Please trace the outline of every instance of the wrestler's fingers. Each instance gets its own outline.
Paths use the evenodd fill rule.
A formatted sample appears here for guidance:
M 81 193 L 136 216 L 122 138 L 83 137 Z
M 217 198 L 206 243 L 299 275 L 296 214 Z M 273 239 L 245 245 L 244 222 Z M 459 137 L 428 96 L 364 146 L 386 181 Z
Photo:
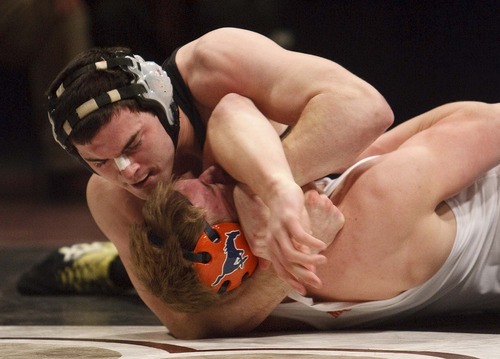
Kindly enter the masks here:
M 282 266 L 279 260 L 280 259 L 276 259 L 274 260 L 273 261 L 273 267 L 278 277 L 285 281 L 290 287 L 302 295 L 304 295 L 307 293 L 304 284 L 300 283 L 297 279 Z
M 342 228 L 345 222 L 344 216 L 341 212 L 331 201 L 325 194 L 319 194 L 313 191 L 306 192 L 305 206 L 308 213 L 313 235 L 317 238 L 321 239 L 326 245 L 330 245 L 333 241 L 338 233 Z
M 252 253 L 256 256 L 260 258 L 266 259 L 270 259 L 269 257 L 268 250 L 268 246 L 263 243 L 254 243 L 250 244 L 249 242 L 249 246 Z
M 321 264 L 326 262 L 326 257 L 322 255 L 303 253 L 297 250 L 286 241 L 286 247 L 291 250 L 290 254 L 286 253 L 287 251 L 282 248 L 274 249 L 273 247 L 273 265 L 275 268 L 279 268 L 279 273 L 287 272 L 290 275 L 294 277 L 290 279 L 287 274 L 288 282 L 291 283 L 297 281 L 303 284 L 310 285 L 314 287 L 318 287 L 322 285 L 322 283 L 317 276 L 315 272 L 316 271 L 315 264 Z
M 326 263 L 326 257 L 320 254 L 312 252 L 309 247 L 296 241 L 294 237 L 291 241 L 287 235 L 277 238 L 272 245 L 273 246 L 271 252 L 277 254 L 279 253 L 282 258 L 286 259 L 287 262 L 295 264 L 299 264 L 305 266 L 312 265 L 310 266 L 320 265 Z
M 318 277 L 316 273 L 313 272 L 307 268 L 304 267 L 299 265 L 295 265 L 292 270 L 292 274 L 300 283 L 307 284 L 314 287 L 315 288 L 319 288 L 322 286 L 322 282 L 320 278 Z
M 308 233 L 304 230 L 299 222 L 295 221 L 289 223 L 288 228 L 289 236 L 293 238 L 297 242 L 303 245 L 307 246 L 313 250 L 321 251 L 327 248 L 326 244 L 321 240 Z
M 281 263 L 280 258 L 276 258 L 276 259 L 273 263 L 275 269 L 279 277 L 286 281 L 292 288 L 303 295 L 306 293 L 305 284 L 316 288 L 320 288 L 322 286 L 322 282 L 318 276 L 312 271 L 300 265 L 294 264 L 287 266 L 282 262 Z

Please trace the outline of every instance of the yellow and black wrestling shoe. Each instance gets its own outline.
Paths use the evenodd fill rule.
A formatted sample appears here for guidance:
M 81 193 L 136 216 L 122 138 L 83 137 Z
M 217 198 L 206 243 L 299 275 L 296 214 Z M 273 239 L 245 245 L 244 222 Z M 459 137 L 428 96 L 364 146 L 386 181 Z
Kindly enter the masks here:
M 22 274 L 17 284 L 17 289 L 21 294 L 32 295 L 77 294 L 121 294 L 131 289 L 132 285 L 121 262 L 115 246 L 110 242 L 95 242 L 91 243 L 83 243 L 62 247 L 49 254 L 46 258 L 29 270 Z

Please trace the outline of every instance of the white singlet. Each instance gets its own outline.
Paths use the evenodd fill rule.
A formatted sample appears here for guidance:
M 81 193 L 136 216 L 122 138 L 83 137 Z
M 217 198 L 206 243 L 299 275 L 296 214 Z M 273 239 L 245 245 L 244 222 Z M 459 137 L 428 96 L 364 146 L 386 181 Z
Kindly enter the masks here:
M 455 215 L 457 226 L 457 232 L 454 245 L 448 258 L 438 272 L 426 282 L 391 299 L 358 303 L 338 302 L 314 303 L 312 299 L 304 297 L 295 292 L 288 296 L 297 302 L 281 304 L 274 311 L 272 315 L 296 319 L 323 330 L 376 325 L 404 319 L 413 314 L 426 315 L 494 310 L 500 312 L 500 166 L 497 166 L 476 180 L 472 185 L 446 201 Z M 326 187 L 331 192 L 340 186 L 346 176 L 342 176 Z M 359 162 L 352 167 L 358 166 Z

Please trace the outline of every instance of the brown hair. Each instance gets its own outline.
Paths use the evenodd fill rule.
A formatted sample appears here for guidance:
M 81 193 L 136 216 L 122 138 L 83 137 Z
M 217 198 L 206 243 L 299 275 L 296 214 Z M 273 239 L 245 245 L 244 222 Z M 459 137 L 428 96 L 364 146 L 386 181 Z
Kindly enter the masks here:
M 144 223 L 133 226 L 130 233 L 130 245 L 131 259 L 134 273 L 152 294 L 160 298 L 175 310 L 186 312 L 195 312 L 206 308 L 220 301 L 220 296 L 201 283 L 191 261 L 184 258 L 183 250 L 192 251 L 205 226 L 204 210 L 192 205 L 186 197 L 174 189 L 174 180 L 167 183 L 160 183 L 148 198 L 143 208 Z M 153 243 L 147 238 L 152 235 L 162 239 L 161 243 Z

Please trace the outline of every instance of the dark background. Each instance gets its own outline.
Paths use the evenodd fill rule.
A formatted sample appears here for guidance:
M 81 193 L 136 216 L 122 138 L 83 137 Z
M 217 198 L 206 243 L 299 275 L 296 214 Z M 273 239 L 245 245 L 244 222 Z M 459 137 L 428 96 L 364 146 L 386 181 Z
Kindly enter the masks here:
M 131 46 L 146 57 L 162 62 L 173 49 L 217 27 L 232 26 L 250 29 L 271 37 L 279 30 L 287 30 L 295 39 L 290 49 L 326 57 L 342 65 L 374 86 L 385 96 L 400 122 L 443 103 L 460 100 L 477 100 L 497 103 L 500 92 L 500 2 L 489 0 L 426 1 L 390 0 L 247 0 L 150 1 L 155 5 L 143 7 L 139 13 L 133 5 L 127 14 L 124 4 L 139 2 L 121 0 L 123 25 L 107 20 L 103 6 L 94 6 L 94 40 L 98 45 L 123 44 Z M 147 19 L 154 19 L 154 26 L 146 27 Z M 110 1 L 95 0 L 95 4 L 114 3 Z M 147 34 L 155 31 L 159 27 L 154 38 Z
M 394 112 L 398 123 L 441 104 L 462 100 L 474 100 L 498 103 L 500 95 L 500 2 L 487 0 L 458 1 L 354 0 L 208 0 L 191 1 L 88 0 L 92 24 L 92 40 L 96 46 L 125 45 L 149 60 L 161 62 L 177 47 L 212 29 L 223 26 L 234 26 L 254 30 L 271 37 L 281 34 L 287 34 L 287 46 L 294 50 L 314 54 L 331 59 L 370 83 L 384 95 Z M 24 163 L 36 161 L 39 147 L 31 122 L 30 96 L 24 72 L 1 69 L 2 85 L 0 89 L 0 159 L 3 163 L 0 175 L 7 176 Z

